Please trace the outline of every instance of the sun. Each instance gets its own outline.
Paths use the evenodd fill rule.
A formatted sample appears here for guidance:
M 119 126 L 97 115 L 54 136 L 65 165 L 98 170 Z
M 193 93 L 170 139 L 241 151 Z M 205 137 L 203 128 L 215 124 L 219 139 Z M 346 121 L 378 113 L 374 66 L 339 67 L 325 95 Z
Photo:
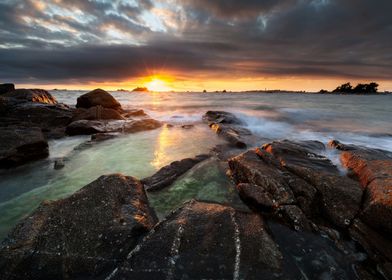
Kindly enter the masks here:
M 145 84 L 145 85 L 150 91 L 157 92 L 161 92 L 170 91 L 171 89 L 166 81 L 162 79 L 156 77 L 152 77 L 150 81 Z

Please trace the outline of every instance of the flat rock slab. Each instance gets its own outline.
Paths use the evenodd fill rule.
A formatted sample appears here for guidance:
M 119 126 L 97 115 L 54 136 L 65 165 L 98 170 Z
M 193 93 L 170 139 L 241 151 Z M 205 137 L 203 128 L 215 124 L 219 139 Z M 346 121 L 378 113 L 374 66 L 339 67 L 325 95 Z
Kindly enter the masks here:
M 3 243 L 0 252 L 0 271 L 1 279 L 79 279 L 94 278 L 110 271 L 124 259 L 129 251 L 135 247 L 140 237 L 151 229 L 157 221 L 154 211 L 150 207 L 142 184 L 136 179 L 118 174 L 102 176 L 66 199 L 44 203 L 30 216 L 18 224 Z
M 179 161 L 175 161 L 168 165 L 162 168 L 152 176 L 144 179 L 142 181 L 147 191 L 157 191 L 162 189 L 172 184 L 176 179 L 189 170 L 197 164 L 209 158 L 209 155 L 199 155 L 195 157 L 183 159 Z
M 113 271 L 107 279 L 189 279 L 193 278 L 202 279 L 274 279 L 273 274 L 281 269 L 282 256 L 278 248 L 264 227 L 265 225 L 262 217 L 256 214 L 239 212 L 230 207 L 209 203 L 194 201 L 189 202 L 173 213 L 165 220 L 156 226 L 152 232 L 144 238 L 143 242 L 132 251 L 125 262 Z
M 8 168 L 23 164 L 29 161 L 35 160 L 47 157 L 49 155 L 48 144 L 40 128 L 36 127 L 12 127 L 0 127 L 0 168 Z
M 130 133 L 134 133 L 142 131 L 152 130 L 161 127 L 162 123 L 156 120 L 152 119 L 139 119 L 137 120 L 118 120 L 114 121 L 96 120 L 81 120 L 73 122 L 67 126 L 66 131 L 67 135 L 87 135 L 99 133 L 111 133 L 115 132 Z
M 366 223 L 391 235 L 392 235 L 392 153 L 376 149 L 372 149 L 351 145 L 346 145 L 342 144 L 337 141 L 333 141 L 329 144 L 341 151 L 341 160 L 344 166 L 348 168 L 359 180 L 363 189 L 365 190 L 365 196 L 362 215 L 363 219 Z

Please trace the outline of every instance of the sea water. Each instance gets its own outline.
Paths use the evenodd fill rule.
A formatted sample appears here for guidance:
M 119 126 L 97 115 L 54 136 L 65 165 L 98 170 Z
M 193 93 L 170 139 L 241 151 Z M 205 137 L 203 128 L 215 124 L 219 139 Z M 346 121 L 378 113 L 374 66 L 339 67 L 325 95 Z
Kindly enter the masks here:
M 332 139 L 392 151 L 392 95 L 371 96 L 355 95 L 334 95 L 275 93 L 145 93 L 111 92 L 124 108 L 142 108 L 153 118 L 175 125 L 171 127 L 165 126 L 156 130 L 126 135 L 93 145 L 83 145 L 90 138 L 86 136 L 71 137 L 49 141 L 50 154 L 49 158 L 13 169 L 0 171 L 0 238 L 5 237 L 8 231 L 21 219 L 33 211 L 42 201 L 66 197 L 103 174 L 120 173 L 140 179 L 151 175 L 159 169 L 173 161 L 209 152 L 214 146 L 223 143 L 202 121 L 202 115 L 209 110 L 223 110 L 235 113 L 253 133 L 268 139 L 318 140 L 325 143 Z M 194 198 L 239 205 L 238 197 L 231 182 L 225 175 L 224 169 L 215 160 L 208 160 L 178 179 L 170 188 L 150 195 L 150 201 L 161 218 L 185 201 Z M 76 99 L 85 91 L 51 91 L 57 100 L 72 106 L 76 104 Z M 58 158 L 65 158 L 65 167 L 60 170 L 53 169 L 54 161 Z M 339 166 L 338 155 L 331 149 L 325 153 Z M 181 128 L 185 124 L 193 124 L 193 128 L 187 129 Z

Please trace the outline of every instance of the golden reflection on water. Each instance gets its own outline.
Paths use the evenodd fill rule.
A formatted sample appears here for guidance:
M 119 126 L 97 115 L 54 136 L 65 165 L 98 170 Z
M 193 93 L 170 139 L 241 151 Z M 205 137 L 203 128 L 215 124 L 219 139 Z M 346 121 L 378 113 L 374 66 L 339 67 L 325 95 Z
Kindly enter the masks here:
M 179 135 L 175 135 L 179 133 L 174 130 L 170 131 L 168 127 L 164 126 L 159 134 L 154 153 L 154 158 L 152 162 L 151 163 L 154 167 L 158 169 L 170 163 L 171 161 L 170 149 L 180 144 L 179 142 L 181 142 Z

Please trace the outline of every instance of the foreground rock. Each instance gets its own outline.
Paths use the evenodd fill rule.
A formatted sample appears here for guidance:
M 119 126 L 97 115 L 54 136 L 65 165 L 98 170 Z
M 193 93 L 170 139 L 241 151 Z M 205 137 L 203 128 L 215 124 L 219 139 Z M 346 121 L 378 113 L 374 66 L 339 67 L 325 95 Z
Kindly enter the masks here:
M 157 225 L 151 233 L 144 238 L 143 242 L 130 253 L 128 259 L 111 273 L 107 279 L 187 279 L 191 278 L 206 279 L 269 279 L 276 272 L 281 271 L 282 261 L 282 256 L 277 246 L 265 229 L 265 224 L 262 217 L 256 214 L 239 212 L 230 207 L 203 202 L 191 201 L 173 213 L 164 221 Z
M 363 189 L 365 190 L 365 196 L 362 214 L 362 218 L 368 224 L 392 236 L 392 153 L 380 150 L 342 144 L 337 141 L 334 141 L 329 144 L 341 151 L 341 160 L 344 166 L 348 168 L 359 180 Z
M 2 279 L 78 279 L 95 278 L 100 275 L 104 275 L 125 259 L 129 251 L 135 247 L 139 237 L 150 230 L 157 221 L 154 212 L 149 206 L 142 184 L 134 178 L 120 175 L 102 176 L 68 198 L 52 202 L 44 203 L 29 217 L 16 226 L 4 243 L 0 251 L 0 274 Z
M 128 133 L 134 133 L 142 131 L 152 130 L 161 127 L 162 123 L 153 119 L 138 119 L 136 120 L 127 120 L 105 121 L 83 120 L 76 121 L 67 126 L 66 131 L 67 135 L 87 135 L 99 133 L 111 133 L 115 132 Z
M 1 126 L 13 126 L 40 127 L 45 135 L 49 138 L 58 138 L 65 135 L 65 127 L 71 122 L 72 114 L 72 109 L 63 104 L 58 104 L 55 98 L 51 94 L 44 90 L 35 90 L 19 89 L 0 96 L 0 120 Z
M 287 141 L 277 141 L 265 145 L 260 149 L 251 150 L 230 160 L 229 164 L 233 178 L 237 181 L 240 194 L 244 201 L 251 205 L 265 210 L 277 209 L 287 205 L 296 205 L 310 218 L 316 218 L 320 215 L 334 225 L 340 227 L 347 227 L 358 213 L 361 205 L 362 191 L 358 183 L 351 179 L 341 175 L 336 167 L 326 158 L 313 152 L 323 149 L 324 145 L 319 142 L 302 142 L 298 143 Z M 297 216 L 302 216 L 296 208 Z
M 194 158 L 188 158 L 173 162 L 169 165 L 162 168 L 156 173 L 152 176 L 144 179 L 142 181 L 147 191 L 155 191 L 160 190 L 172 184 L 175 180 L 194 166 L 202 161 L 203 161 L 210 157 L 207 155 L 199 155 Z
M 0 127 L 0 168 L 8 168 L 23 164 L 30 161 L 47 157 L 49 155 L 48 144 L 40 128 L 34 127 L 29 128 L 25 127 Z
M 15 89 L 15 88 L 14 84 L 10 83 L 6 83 L 4 84 L 0 84 L 0 95 L 6 93 L 11 92 L 9 91 L 14 91 Z
M 117 111 L 113 109 L 107 108 L 105 108 L 99 105 L 100 106 L 97 106 L 91 107 L 87 109 L 83 108 L 79 108 L 74 111 L 73 114 L 72 121 L 85 120 L 124 120 L 125 118 Z
M 114 97 L 107 92 L 101 89 L 96 89 L 94 90 L 89 92 L 79 97 L 78 96 L 76 107 L 79 108 L 89 108 L 97 106 L 100 106 L 118 111 L 122 111 L 121 105 Z
M 209 111 L 202 117 L 208 124 L 211 128 L 214 131 L 221 137 L 227 141 L 231 146 L 238 148 L 245 148 L 255 142 L 255 138 L 250 131 L 242 126 L 243 122 L 231 113 L 222 111 Z
M 38 89 L 16 89 L 16 90 L 3 94 L 2 93 L 2 97 L 12 98 L 18 100 L 20 100 L 24 102 L 34 102 L 48 104 L 57 104 L 57 100 L 48 92 L 46 90 Z

